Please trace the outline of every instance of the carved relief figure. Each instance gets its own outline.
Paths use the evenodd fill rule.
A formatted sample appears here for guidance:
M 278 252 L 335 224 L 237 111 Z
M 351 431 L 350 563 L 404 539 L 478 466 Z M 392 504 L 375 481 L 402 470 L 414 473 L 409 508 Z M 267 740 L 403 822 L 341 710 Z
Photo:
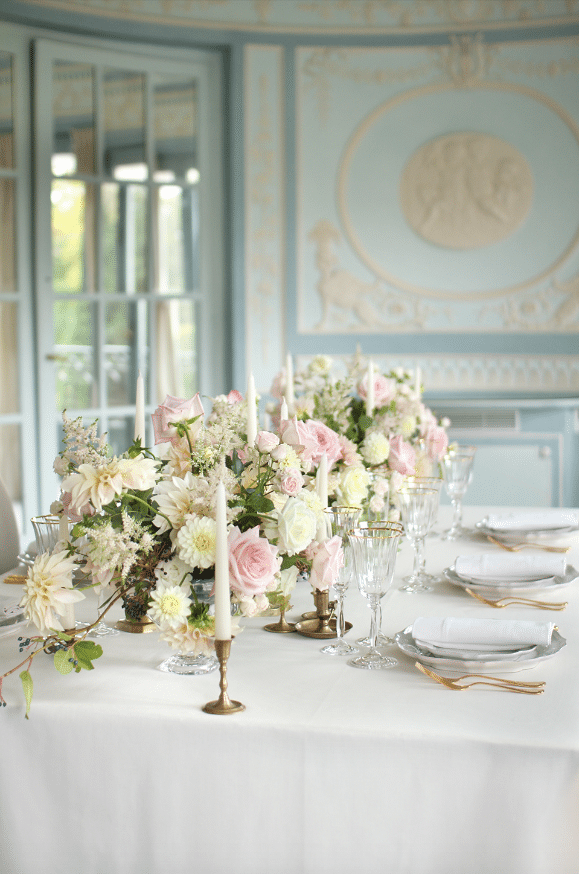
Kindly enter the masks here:
M 489 245 L 511 235 L 527 216 L 532 201 L 533 183 L 530 169 L 524 157 L 509 144 L 495 137 L 477 133 L 458 133 L 440 137 L 418 149 L 410 159 L 402 174 L 400 194 L 403 212 L 410 226 L 425 239 L 440 246 L 457 249 L 470 249 Z

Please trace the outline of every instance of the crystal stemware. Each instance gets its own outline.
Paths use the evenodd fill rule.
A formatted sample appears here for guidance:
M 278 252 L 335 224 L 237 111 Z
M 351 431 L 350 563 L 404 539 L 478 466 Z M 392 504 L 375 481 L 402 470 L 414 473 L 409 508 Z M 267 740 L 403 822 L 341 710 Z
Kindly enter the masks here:
M 93 629 L 86 635 L 91 638 L 99 638 L 104 636 L 120 634 L 119 630 L 108 625 L 101 619 Z M 97 612 L 99 613 L 102 608 L 106 603 L 109 597 L 109 586 L 102 586 L 99 593 L 98 598 Z
M 476 447 L 472 446 L 456 446 L 448 451 L 440 461 L 445 490 L 451 501 L 454 512 L 451 528 L 442 535 L 442 540 L 456 540 L 468 532 L 462 525 L 462 500 L 472 479 L 472 469 Z
M 361 513 L 361 508 L 343 507 L 329 507 L 324 510 L 327 519 L 333 536 L 341 536 L 344 555 L 344 565 L 340 570 L 337 579 L 333 585 L 337 595 L 337 603 L 336 626 L 337 640 L 322 647 L 321 652 L 326 654 L 343 656 L 357 653 L 359 649 L 344 640 L 345 627 L 344 612 L 344 598 L 349 585 L 353 570 L 352 552 L 346 533 L 357 526 Z
M 406 485 L 397 492 L 397 498 L 405 533 L 412 545 L 414 553 L 414 561 L 413 570 L 410 576 L 404 578 L 405 583 L 399 590 L 411 593 L 430 591 L 432 578 L 423 572 L 424 560 L 424 541 L 436 518 L 439 504 L 439 490 L 434 488 L 425 488 L 415 485 Z
M 175 673 L 183 675 L 196 675 L 208 673 L 216 670 L 219 666 L 219 662 L 214 654 L 207 655 L 203 653 L 185 653 L 180 651 L 166 659 L 159 665 L 159 669 L 164 672 Z
M 377 648 L 378 612 L 381 599 L 391 586 L 393 577 L 399 539 L 404 530 L 399 523 L 389 522 L 354 529 L 347 534 L 352 550 L 355 574 L 361 594 L 367 599 L 371 614 L 370 639 L 370 650 L 364 654 L 349 660 L 348 664 L 358 668 L 371 669 L 391 668 L 397 664 L 397 660 L 383 655 Z

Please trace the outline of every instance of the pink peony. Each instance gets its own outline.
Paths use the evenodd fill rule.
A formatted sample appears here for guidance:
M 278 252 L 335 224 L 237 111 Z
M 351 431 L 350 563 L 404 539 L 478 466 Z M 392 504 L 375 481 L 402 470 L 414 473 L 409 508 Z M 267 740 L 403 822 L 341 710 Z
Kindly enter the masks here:
M 280 477 L 280 488 L 283 494 L 293 497 L 303 488 L 303 477 L 300 471 L 294 468 L 287 468 Z
M 448 436 L 446 431 L 442 426 L 434 425 L 429 427 L 426 436 L 426 440 L 428 456 L 432 460 L 440 460 L 446 452 L 448 445 Z
M 325 452 L 327 456 L 329 467 L 342 456 L 342 447 L 338 434 L 323 423 L 317 420 L 309 419 L 304 423 L 308 433 L 317 441 L 317 448 L 312 456 L 311 460 L 318 465 Z
M 177 443 L 179 439 L 175 428 L 172 423 L 185 421 L 197 417 L 203 417 L 204 411 L 198 392 L 194 397 L 188 400 L 177 398 L 167 395 L 162 404 L 158 406 L 152 416 L 155 440 L 155 444 L 166 442 Z M 201 427 L 203 422 L 202 418 L 198 419 L 190 429 L 190 433 L 195 435 Z
M 395 380 L 387 378 L 379 373 L 375 373 L 374 378 L 374 400 L 375 408 L 379 408 L 387 405 L 395 397 L 397 389 L 397 384 Z M 366 399 L 367 395 L 368 374 L 366 373 L 364 377 L 358 386 L 358 392 L 361 398 Z
M 259 536 L 259 525 L 242 533 L 235 525 L 230 531 L 228 537 L 229 569 L 230 583 L 232 590 L 242 596 L 249 597 L 262 594 L 274 585 L 274 578 L 281 568 L 281 558 L 278 554 L 276 547 L 270 544 L 266 539 Z
M 227 396 L 227 400 L 228 404 L 232 406 L 243 401 L 243 395 L 239 391 L 235 390 L 231 390 Z
M 269 453 L 279 445 L 279 439 L 277 435 L 269 431 L 262 430 L 258 432 L 256 439 L 255 445 L 259 452 L 264 453 Z
M 313 557 L 310 581 L 313 587 L 321 591 L 325 591 L 329 589 L 337 579 L 340 568 L 344 566 L 344 561 L 341 536 L 337 535 L 319 545 Z
M 280 435 L 283 442 L 293 447 L 301 456 L 304 461 L 311 461 L 318 448 L 318 441 L 310 432 L 306 427 L 305 423 L 299 421 L 295 415 L 292 419 L 282 422 L 280 428 Z
M 415 451 L 411 445 L 403 440 L 402 435 L 398 435 L 390 440 L 390 450 L 388 462 L 391 469 L 398 472 L 403 475 L 411 475 L 415 474 L 416 456 Z

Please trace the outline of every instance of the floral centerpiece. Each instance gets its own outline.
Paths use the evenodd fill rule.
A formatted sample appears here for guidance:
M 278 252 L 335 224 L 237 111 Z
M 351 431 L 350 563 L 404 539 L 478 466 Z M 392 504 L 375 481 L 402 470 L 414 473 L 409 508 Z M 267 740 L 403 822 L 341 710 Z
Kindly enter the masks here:
M 329 497 L 333 504 L 364 508 L 371 517 L 398 518 L 394 496 L 407 476 L 429 476 L 449 445 L 446 430 L 448 419 L 439 423 L 432 412 L 422 401 L 421 386 L 417 385 L 414 374 L 399 367 L 385 374 L 366 365 L 359 354 L 349 362 L 345 375 L 341 377 L 334 375 L 332 358 L 318 354 L 313 358 L 305 369 L 293 375 L 294 419 L 279 424 L 282 434 L 296 433 L 304 443 L 310 435 L 324 446 L 330 469 L 328 484 Z M 275 379 L 271 391 L 276 400 L 269 410 L 275 423 L 280 421 L 283 398 L 288 388 L 286 371 L 282 370 Z
M 63 673 L 93 667 L 92 662 L 102 654 L 102 647 L 85 638 L 115 602 L 121 600 L 127 619 L 136 623 L 148 614 L 158 626 L 162 639 L 182 653 L 206 653 L 214 647 L 214 620 L 209 603 L 197 597 L 196 582 L 213 578 L 216 540 L 215 501 L 218 484 L 223 482 L 227 498 L 228 554 L 231 598 L 241 616 L 252 617 L 272 606 L 286 609 L 299 572 L 312 570 L 312 584 L 329 588 L 340 563 L 340 538 L 325 538 L 323 506 L 309 472 L 321 449 L 292 440 L 295 435 L 260 430 L 251 445 L 247 444 L 248 404 L 238 392 L 216 398 L 206 422 L 199 394 L 189 400 L 167 397 L 153 415 L 156 455 L 137 440 L 121 457 L 111 456 L 105 437 L 97 437 L 97 423 L 88 428 L 64 415 L 64 448 L 54 464 L 62 478 L 60 501 L 51 508 L 73 524 L 68 538 L 58 542 L 52 552 L 39 555 L 28 573 L 22 605 L 28 619 L 36 625 L 38 635 L 20 640 L 24 660 L 4 676 L 24 667 L 20 674 L 29 708 L 32 691 L 30 668 L 34 656 L 43 651 L 54 651 L 55 666 Z M 87 587 L 108 593 L 99 617 L 89 626 L 69 628 L 70 605 L 84 599 Z M 76 568 L 83 570 L 85 584 L 72 585 Z

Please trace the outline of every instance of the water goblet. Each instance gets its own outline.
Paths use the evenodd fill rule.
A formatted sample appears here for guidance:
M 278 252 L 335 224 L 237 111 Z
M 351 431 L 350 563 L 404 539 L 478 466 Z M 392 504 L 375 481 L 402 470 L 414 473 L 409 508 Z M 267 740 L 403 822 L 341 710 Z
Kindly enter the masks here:
M 348 534 L 353 556 L 355 573 L 361 594 L 367 599 L 371 614 L 370 637 L 370 648 L 368 652 L 349 660 L 348 664 L 354 667 L 373 670 L 394 667 L 398 660 L 383 655 L 377 648 L 378 614 L 380 600 L 390 588 L 392 583 L 399 539 L 404 530 L 399 523 L 389 522 L 351 530 Z
M 451 501 L 454 513 L 451 528 L 442 535 L 442 540 L 456 540 L 468 532 L 462 525 L 462 500 L 472 479 L 472 469 L 476 447 L 470 446 L 456 446 L 448 451 L 440 462 L 442 471 L 445 490 Z
M 433 588 L 428 584 L 433 580 L 423 572 L 424 560 L 424 541 L 436 518 L 439 504 L 439 490 L 410 485 L 405 486 L 398 491 L 397 496 L 401 517 L 406 535 L 411 542 L 414 552 L 414 561 L 413 570 L 410 576 L 404 578 L 405 583 L 399 590 L 411 593 L 429 591 Z
M 115 635 L 120 633 L 118 629 L 112 627 L 106 624 L 103 619 L 100 619 L 93 629 L 86 635 L 91 638 L 99 638 L 105 636 Z M 100 614 L 101 609 L 105 606 L 110 597 L 109 586 L 101 586 L 98 596 L 97 611 Z
M 347 532 L 357 526 L 361 513 L 361 508 L 343 507 L 338 506 L 325 509 L 324 512 L 333 536 L 341 536 L 344 555 L 344 565 L 340 570 L 337 579 L 333 585 L 337 595 L 337 605 L 336 626 L 337 640 L 322 647 L 320 651 L 325 654 L 344 656 L 358 652 L 358 648 L 344 641 L 345 626 L 343 605 L 345 594 L 349 585 L 353 570 L 352 555 L 350 545 L 347 538 Z

